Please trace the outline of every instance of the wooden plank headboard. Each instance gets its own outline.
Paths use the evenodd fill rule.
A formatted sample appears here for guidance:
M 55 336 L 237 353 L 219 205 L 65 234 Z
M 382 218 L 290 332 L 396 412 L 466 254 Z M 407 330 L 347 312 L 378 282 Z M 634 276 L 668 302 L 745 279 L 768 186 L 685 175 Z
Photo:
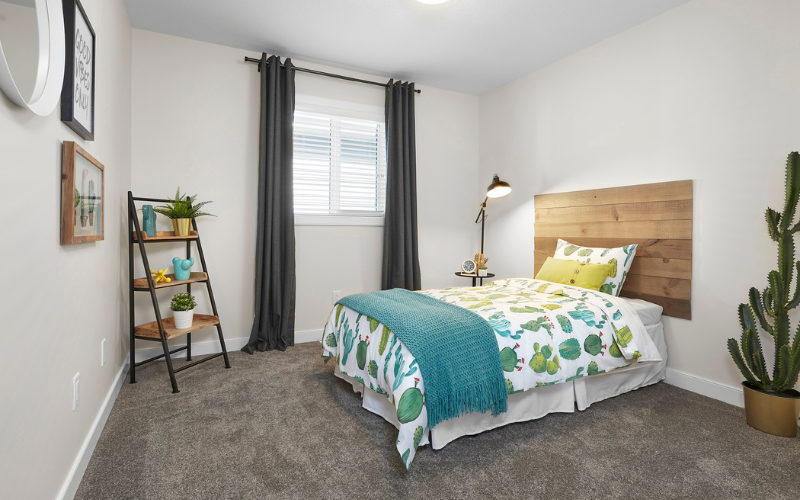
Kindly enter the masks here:
M 692 231 L 693 192 L 691 180 L 542 195 L 535 196 L 534 276 L 547 258 L 554 255 L 558 237 L 580 246 L 603 247 L 617 247 L 634 243 L 639 244 L 631 269 L 622 289 L 622 296 L 642 299 L 663 306 L 665 315 L 691 320 Z

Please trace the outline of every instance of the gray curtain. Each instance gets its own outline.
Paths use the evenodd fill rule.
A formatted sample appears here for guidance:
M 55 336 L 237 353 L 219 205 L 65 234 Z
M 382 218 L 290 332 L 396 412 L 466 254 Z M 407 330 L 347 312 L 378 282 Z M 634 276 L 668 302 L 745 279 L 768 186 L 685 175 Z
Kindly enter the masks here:
M 415 123 L 414 98 L 415 94 L 413 83 L 390 80 L 386 92 L 387 177 L 382 276 L 382 289 L 401 288 L 412 290 L 421 290 L 421 282 L 418 252 L 416 176 Z
M 279 57 L 263 54 L 260 65 L 261 79 L 261 110 L 257 226 L 257 243 L 255 269 L 255 314 L 249 342 L 242 350 L 251 354 L 255 351 L 282 350 L 294 344 L 294 328 L 296 295 L 294 218 L 293 209 L 293 119 L 295 95 L 293 66 L 289 58 L 282 65 Z

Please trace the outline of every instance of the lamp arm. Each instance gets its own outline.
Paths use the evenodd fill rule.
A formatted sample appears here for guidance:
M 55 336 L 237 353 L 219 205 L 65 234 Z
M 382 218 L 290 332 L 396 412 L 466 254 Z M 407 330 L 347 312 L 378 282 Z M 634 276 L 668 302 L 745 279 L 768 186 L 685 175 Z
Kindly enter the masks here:
M 484 201 L 481 205 L 481 208 L 477 217 L 475 221 L 475 223 L 481 222 L 482 217 L 486 218 L 485 217 L 485 214 L 486 204 L 488 200 L 488 196 L 487 196 Z

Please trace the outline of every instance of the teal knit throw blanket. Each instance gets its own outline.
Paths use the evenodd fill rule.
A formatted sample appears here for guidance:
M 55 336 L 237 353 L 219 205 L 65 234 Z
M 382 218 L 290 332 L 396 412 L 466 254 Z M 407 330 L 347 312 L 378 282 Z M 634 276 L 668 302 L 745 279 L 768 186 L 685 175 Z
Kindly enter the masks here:
M 454 418 L 473 411 L 490 412 L 494 415 L 507 411 L 507 390 L 495 334 L 488 322 L 475 313 L 454 305 L 417 293 L 401 289 L 351 295 L 341 299 L 339 303 L 361 314 L 377 320 L 391 330 L 415 357 L 423 378 L 428 418 L 428 427 L 432 428 L 443 420 Z

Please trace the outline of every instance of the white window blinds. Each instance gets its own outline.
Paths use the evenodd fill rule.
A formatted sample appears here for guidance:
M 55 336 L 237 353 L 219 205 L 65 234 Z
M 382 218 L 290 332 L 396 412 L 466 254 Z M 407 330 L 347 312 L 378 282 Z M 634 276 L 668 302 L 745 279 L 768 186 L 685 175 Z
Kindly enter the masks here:
M 294 157 L 293 170 L 295 214 L 324 215 L 383 216 L 385 204 L 386 157 L 385 144 L 385 124 L 378 122 L 295 110 L 294 121 Z

